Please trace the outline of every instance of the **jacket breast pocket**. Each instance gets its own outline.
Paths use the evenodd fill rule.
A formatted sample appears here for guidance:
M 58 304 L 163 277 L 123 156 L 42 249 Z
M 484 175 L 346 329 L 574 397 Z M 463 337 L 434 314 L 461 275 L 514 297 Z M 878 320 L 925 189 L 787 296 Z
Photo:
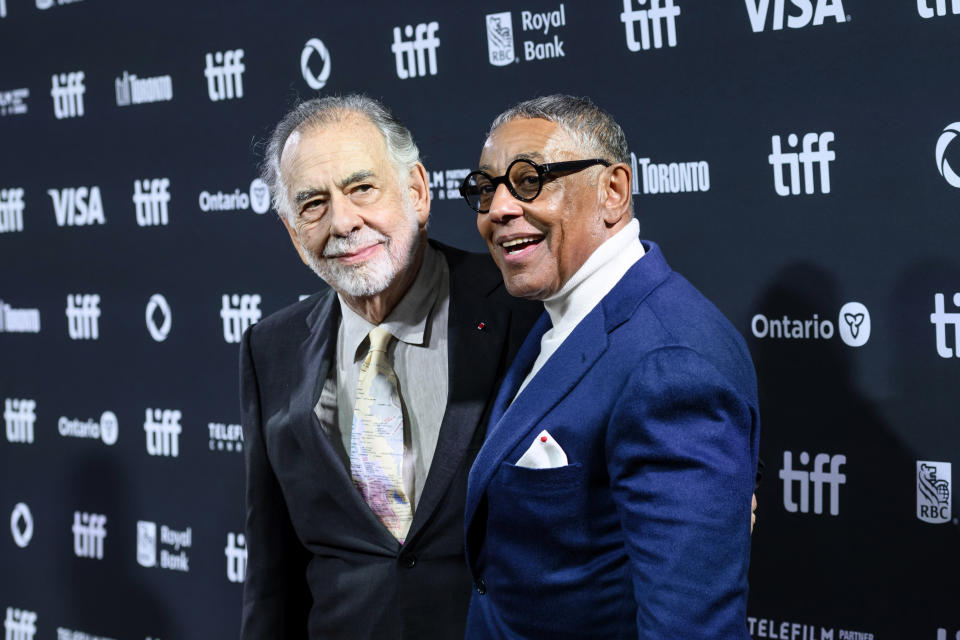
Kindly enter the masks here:
M 580 463 L 574 463 L 559 467 L 539 469 L 520 467 L 508 462 L 502 462 L 496 478 L 502 489 L 510 493 L 524 495 L 534 498 L 538 496 L 553 496 L 563 493 L 574 492 L 585 484 L 584 469 Z

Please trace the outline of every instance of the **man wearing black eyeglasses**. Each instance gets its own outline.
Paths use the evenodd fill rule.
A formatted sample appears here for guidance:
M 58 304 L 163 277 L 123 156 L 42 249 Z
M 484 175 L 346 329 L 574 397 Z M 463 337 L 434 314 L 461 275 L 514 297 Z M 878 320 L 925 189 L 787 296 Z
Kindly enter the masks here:
M 629 156 L 623 131 L 610 116 L 585 99 L 553 95 L 524 102 L 504 112 L 494 122 L 481 154 L 479 170 L 468 175 L 460 189 L 512 296 L 543 301 L 546 311 L 531 331 L 507 373 L 494 404 L 485 440 L 469 475 L 465 527 L 467 555 L 475 586 L 467 624 L 467 638 L 618 638 L 747 640 L 746 614 L 750 504 L 757 464 L 759 421 L 754 370 L 743 339 L 715 307 L 668 266 L 657 244 L 638 239 L 639 223 L 633 218 Z

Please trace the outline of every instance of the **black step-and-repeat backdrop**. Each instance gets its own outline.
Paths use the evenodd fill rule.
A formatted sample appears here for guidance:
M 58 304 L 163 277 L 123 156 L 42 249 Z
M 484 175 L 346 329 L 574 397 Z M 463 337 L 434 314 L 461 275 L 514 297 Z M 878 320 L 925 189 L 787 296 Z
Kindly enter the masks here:
M 473 213 L 457 198 L 458 181 L 475 166 L 490 118 L 519 99 L 558 91 L 590 96 L 623 123 L 632 151 L 636 208 L 645 237 L 658 241 L 671 263 L 715 301 L 747 338 L 759 373 L 765 469 L 753 551 L 748 626 L 754 638 L 781 640 L 960 639 L 960 543 L 952 464 L 960 464 L 957 393 L 960 376 L 960 37 L 959 0 L 643 0 L 392 3 L 112 2 L 93 0 L 0 0 L 0 386 L 5 434 L 0 439 L 0 607 L 6 640 L 235 638 L 246 559 L 242 495 L 243 459 L 237 395 L 237 344 L 244 328 L 323 285 L 299 262 L 256 174 L 261 141 L 296 96 L 361 91 L 383 99 L 412 130 L 423 152 L 433 196 L 431 235 L 448 243 L 482 251 Z

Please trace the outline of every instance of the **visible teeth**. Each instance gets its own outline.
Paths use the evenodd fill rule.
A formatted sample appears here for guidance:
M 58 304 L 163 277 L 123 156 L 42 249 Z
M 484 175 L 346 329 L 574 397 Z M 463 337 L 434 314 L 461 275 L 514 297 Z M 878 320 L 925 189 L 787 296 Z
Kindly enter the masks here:
M 531 238 L 521 238 L 504 242 L 502 244 L 503 248 L 507 249 L 518 245 L 537 242 L 539 240 L 536 238 Z

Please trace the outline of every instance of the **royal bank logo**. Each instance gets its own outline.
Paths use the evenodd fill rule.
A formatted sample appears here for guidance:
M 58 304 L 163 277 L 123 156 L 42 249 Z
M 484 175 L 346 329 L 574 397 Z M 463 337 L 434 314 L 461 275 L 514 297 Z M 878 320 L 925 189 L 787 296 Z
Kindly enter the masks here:
M 6 610 L 6 615 L 4 623 L 5 636 L 5 640 L 33 640 L 37 629 L 36 625 L 38 616 L 36 612 L 23 609 L 8 607 Z
M 73 340 L 95 340 L 99 339 L 100 298 L 99 294 L 72 294 L 67 296 L 67 305 L 65 311 L 68 327 L 68 337 Z
M 112 446 L 117 442 L 119 429 L 118 420 L 115 414 L 111 411 L 104 411 L 98 421 L 90 419 L 85 420 L 73 419 L 61 416 L 58 420 L 58 432 L 63 437 L 101 440 L 105 445 Z
M 470 173 L 470 169 L 464 168 L 460 169 L 451 169 L 435 171 L 428 171 L 428 177 L 431 200 L 457 199 L 460 197 L 459 186 L 465 177 Z
M 768 28 L 774 30 L 783 30 L 785 25 L 791 29 L 799 29 L 810 25 L 817 26 L 823 25 L 827 18 L 831 18 L 838 23 L 846 22 L 849 18 L 845 15 L 842 0 L 788 0 L 791 6 L 787 6 L 787 0 L 745 0 L 751 27 L 754 32 L 762 32 Z M 770 16 L 770 22 L 766 19 Z
M 118 106 L 125 106 L 136 105 L 173 100 L 172 77 L 167 75 L 146 78 L 142 78 L 124 71 L 122 76 L 115 79 L 115 86 L 116 102 Z
M 488 47 L 488 59 L 490 64 L 496 66 L 506 66 L 515 61 L 514 38 L 511 11 L 485 15 Z
M 819 175 L 820 193 L 829 194 L 831 190 L 830 173 L 830 163 L 836 159 L 836 153 L 828 147 L 836 139 L 833 132 L 828 131 L 822 133 L 806 133 L 802 139 L 802 151 L 783 151 L 780 135 L 772 135 L 772 151 L 768 158 L 769 163 L 773 168 L 775 192 L 780 196 L 799 195 L 802 187 L 804 194 L 813 194 L 817 191 L 815 175 Z M 787 137 L 787 149 L 796 149 L 800 141 L 796 134 L 791 133 Z M 803 178 L 801 182 L 800 168 L 802 164 L 803 170 Z M 816 165 L 819 170 L 817 174 L 813 171 Z
M 34 531 L 34 523 L 32 514 L 28 506 L 24 503 L 17 503 L 11 514 L 10 522 L 11 534 L 16 545 L 20 548 L 26 548 L 31 542 Z
M 243 434 L 241 424 L 208 423 L 209 437 L 209 449 L 213 451 L 243 452 Z
M 934 296 L 934 311 L 930 316 L 931 323 L 935 326 L 936 346 L 938 354 L 941 358 L 960 357 L 960 313 L 954 311 L 946 313 L 945 304 L 945 295 L 937 292 Z M 953 293 L 952 301 L 955 308 L 960 308 L 960 293 Z M 948 342 L 948 329 L 951 325 L 953 329 L 953 347 Z
M 144 567 L 149 568 L 158 567 L 164 569 L 182 572 L 189 572 L 189 557 L 186 550 L 192 548 L 192 527 L 181 530 L 173 529 L 165 525 L 159 526 L 159 539 L 157 535 L 158 528 L 156 523 L 151 521 L 137 521 L 137 563 Z
M 623 0 L 623 11 L 620 15 L 620 20 L 625 25 L 627 49 L 634 52 L 677 46 L 677 35 L 676 20 L 682 10 L 674 4 L 674 0 L 648 0 L 634 0 Z
M 946 155 L 947 148 L 960 132 L 960 122 L 954 122 L 946 127 L 941 134 L 937 142 L 936 149 L 936 160 L 938 170 L 947 183 L 956 188 L 960 188 L 960 175 L 957 174 L 948 162 Z M 958 1 L 955 6 L 960 5 Z
M 816 455 L 813 461 L 813 471 L 793 468 L 793 452 L 784 450 L 783 459 L 783 467 L 779 472 L 779 477 L 783 482 L 783 506 L 790 513 L 810 513 L 810 496 L 813 495 L 813 512 L 818 515 L 824 513 L 824 486 L 829 487 L 829 514 L 836 517 L 839 513 L 839 487 L 846 483 L 846 475 L 839 471 L 846 462 L 846 455 L 833 455 L 822 453 Z M 804 466 L 810 464 L 810 455 L 804 450 L 799 456 L 799 463 Z M 794 488 L 798 489 L 799 501 L 795 497 Z
M 146 306 L 145 315 L 147 329 L 151 337 L 158 342 L 163 342 L 168 336 L 171 329 L 172 321 L 172 313 L 169 304 L 163 295 L 158 293 L 152 295 Z
M 33 444 L 34 440 L 34 427 L 36 419 L 36 401 L 30 399 L 16 398 L 6 398 L 4 402 L 4 410 L 3 415 L 5 423 L 6 439 L 11 443 Z
M 146 437 L 146 450 L 150 456 L 179 457 L 179 436 L 183 430 L 180 422 L 182 415 L 179 410 L 157 409 L 146 408 L 144 427 Z
M 632 185 L 632 194 L 671 194 L 693 192 L 704 192 L 710 190 L 710 171 L 709 164 L 705 161 L 696 161 L 661 163 L 653 162 L 647 157 L 639 158 L 631 151 Z
M 811 317 L 803 318 L 792 317 L 786 314 L 780 317 L 769 317 L 763 314 L 756 314 L 751 321 L 751 332 L 754 337 L 760 339 L 809 340 L 832 340 L 837 334 L 846 345 L 853 347 L 862 347 L 869 341 L 872 329 L 870 313 L 866 306 L 859 302 L 848 302 L 841 307 L 836 323 L 815 313 Z
M 23 231 L 24 192 L 23 188 L 5 188 L 0 190 L 0 233 L 4 233 L 19 232 Z
M 158 226 L 166 226 L 169 222 L 169 215 L 168 206 L 171 198 L 170 191 L 170 180 L 167 178 L 135 180 L 132 200 L 135 205 L 136 220 L 139 227 Z
M 223 335 L 226 342 L 232 344 L 239 343 L 245 330 L 260 320 L 262 313 L 259 307 L 261 300 L 260 294 L 223 294 L 220 315 L 223 322 Z
M 40 316 L 39 309 L 30 308 L 20 309 L 13 308 L 0 299 L 0 333 L 40 333 Z
M 401 26 L 393 27 L 393 34 L 394 38 L 391 49 L 395 56 L 397 78 L 404 79 L 422 77 L 428 75 L 437 75 L 437 52 L 440 45 L 440 39 L 436 36 L 439 28 L 438 22 L 434 21 L 429 23 L 422 23 L 415 25 L 406 25 L 401 32 Z
M 227 565 L 226 570 L 228 580 L 233 583 L 240 583 L 244 582 L 247 563 L 247 552 L 244 533 L 228 533 L 225 551 Z
M 88 226 L 97 224 L 101 225 L 105 224 L 105 219 L 101 193 L 98 186 L 85 187 L 84 186 L 74 188 L 48 189 L 47 194 L 51 199 L 54 210 L 57 227 L 74 226 Z
M 243 74 L 245 70 L 245 66 L 242 61 L 244 56 L 244 49 L 236 49 L 205 54 L 206 66 L 204 72 L 207 79 L 208 96 L 211 101 L 218 101 L 243 98 Z
M 100 514 L 75 511 L 72 529 L 74 540 L 74 552 L 77 557 L 101 560 L 104 554 L 104 541 L 107 534 L 107 516 Z
M 917 503 L 916 516 L 919 520 L 933 524 L 950 522 L 952 518 L 951 505 L 951 462 L 916 461 L 917 487 Z
M 331 58 L 329 52 L 323 42 L 317 38 L 311 38 L 306 43 L 301 53 L 300 66 L 302 75 L 306 83 L 314 90 L 319 90 L 323 88 L 329 79 L 331 71 Z M 314 57 L 318 58 L 319 64 L 311 67 L 311 61 Z M 314 72 L 315 66 L 319 66 L 319 72 Z
M 0 91 L 0 116 L 17 115 L 22 115 L 28 113 L 28 107 L 26 101 L 29 96 L 29 88 L 18 88 L 12 90 Z M 0 6 L 2 6 L 2 0 L 0 0 Z
M 76 71 L 51 75 L 52 88 L 50 93 L 52 98 L 54 114 L 57 119 L 76 118 L 84 116 L 84 98 L 85 88 L 84 81 L 85 75 L 83 71 Z
M 261 179 L 255 178 L 250 184 L 248 190 L 244 191 L 237 189 L 229 193 L 218 191 L 214 193 L 206 191 L 201 192 L 198 199 L 199 207 L 203 212 L 228 211 L 242 211 L 251 209 L 258 214 L 266 213 L 269 209 L 270 203 L 269 188 Z
M 949 0 L 949 9 L 947 0 L 917 0 L 917 6 L 918 12 L 921 17 L 926 19 L 948 15 L 948 10 L 951 15 L 960 15 L 960 0 Z M 960 632 L 958 632 L 958 638 L 960 638 Z

